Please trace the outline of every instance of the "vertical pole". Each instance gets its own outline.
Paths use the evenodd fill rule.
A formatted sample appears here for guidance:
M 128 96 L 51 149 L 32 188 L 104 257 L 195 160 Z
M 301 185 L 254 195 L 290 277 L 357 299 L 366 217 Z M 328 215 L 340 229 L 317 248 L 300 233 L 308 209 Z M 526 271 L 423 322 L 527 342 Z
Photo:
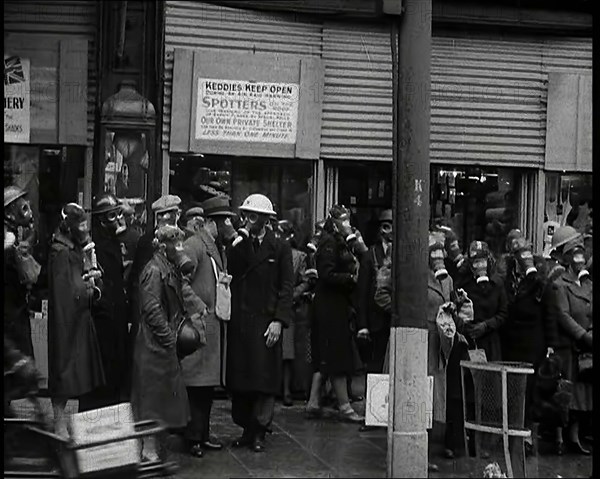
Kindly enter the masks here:
M 393 144 L 393 169 L 394 185 L 393 194 L 394 222 L 392 332 L 394 349 L 390 386 L 393 400 L 390 404 L 388 447 L 389 453 L 388 477 L 428 477 L 427 399 L 428 395 L 427 362 L 427 254 L 429 215 L 429 187 L 430 92 L 431 23 L 432 0 L 403 0 L 404 11 L 392 29 L 394 133 Z

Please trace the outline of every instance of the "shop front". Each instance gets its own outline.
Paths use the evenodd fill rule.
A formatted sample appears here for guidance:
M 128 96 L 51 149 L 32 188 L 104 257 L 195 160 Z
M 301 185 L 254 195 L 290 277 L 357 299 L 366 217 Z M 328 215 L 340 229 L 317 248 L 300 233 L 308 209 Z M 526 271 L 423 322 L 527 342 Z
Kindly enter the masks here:
M 39 277 L 34 310 L 44 312 L 44 301 L 47 297 L 47 267 L 50 239 L 59 222 L 61 208 L 65 203 L 75 201 L 89 206 L 91 200 L 92 162 L 96 92 L 96 66 L 95 59 L 97 6 L 95 2 L 47 2 L 16 1 L 4 3 L 4 76 L 5 80 L 4 123 L 4 186 L 16 185 L 27 191 L 34 215 L 38 239 L 33 253 L 43 268 Z M 45 350 L 46 346 L 46 317 L 39 313 L 32 318 L 34 349 L 42 375 L 46 374 Z
M 392 71 L 389 18 L 370 22 L 336 21 L 309 16 L 235 9 L 195 2 L 165 2 L 165 81 L 163 119 L 163 189 L 197 200 L 224 184 L 237 205 L 252 188 L 274 195 L 273 200 L 283 206 L 282 214 L 292 220 L 290 210 L 299 208 L 307 224 L 324 217 L 329 206 L 339 202 L 351 208 L 356 226 L 363 231 L 367 244 L 375 240 L 378 214 L 392 203 Z M 548 92 L 555 72 L 573 76 L 591 76 L 591 39 L 587 37 L 567 37 L 524 30 L 505 33 L 434 28 L 431 95 L 423 100 L 431 102 L 431 220 L 452 224 L 464 245 L 475 239 L 487 240 L 494 251 L 500 254 L 507 231 L 519 227 L 533 243 L 537 253 L 543 251 L 543 219 L 547 181 L 553 181 L 548 164 L 548 145 L 560 142 L 550 125 L 550 111 L 563 106 Z M 323 82 L 307 84 L 312 103 L 319 103 L 318 114 L 310 124 L 314 134 L 311 155 L 301 154 L 283 146 L 266 148 L 225 136 L 216 144 L 208 138 L 194 141 L 193 125 L 203 107 L 198 101 L 199 79 L 266 81 L 289 70 L 288 59 L 300 61 L 300 72 L 304 72 L 304 61 L 318 62 Z M 560 169 L 560 174 L 582 172 L 582 159 Z M 226 72 L 211 73 L 212 63 L 210 54 L 216 55 Z M 587 89 L 578 87 L 580 105 L 585 104 Z M 591 132 L 578 128 L 579 135 L 590 139 Z M 574 146 L 571 151 L 585 154 L 583 148 Z M 424 95 L 415 84 L 414 95 Z M 254 73 L 252 64 L 264 65 Z

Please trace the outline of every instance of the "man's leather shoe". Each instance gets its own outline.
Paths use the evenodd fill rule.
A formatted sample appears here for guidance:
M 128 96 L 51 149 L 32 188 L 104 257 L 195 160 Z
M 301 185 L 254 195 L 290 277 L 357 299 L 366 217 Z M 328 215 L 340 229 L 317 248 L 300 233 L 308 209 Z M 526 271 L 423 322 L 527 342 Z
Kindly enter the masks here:
M 202 448 L 209 450 L 220 450 L 223 448 L 223 444 L 219 441 L 215 439 L 210 439 L 206 441 L 203 441 L 201 444 Z
M 253 441 L 251 447 L 252 451 L 256 453 L 264 452 L 265 448 L 264 440 L 260 437 L 256 437 Z

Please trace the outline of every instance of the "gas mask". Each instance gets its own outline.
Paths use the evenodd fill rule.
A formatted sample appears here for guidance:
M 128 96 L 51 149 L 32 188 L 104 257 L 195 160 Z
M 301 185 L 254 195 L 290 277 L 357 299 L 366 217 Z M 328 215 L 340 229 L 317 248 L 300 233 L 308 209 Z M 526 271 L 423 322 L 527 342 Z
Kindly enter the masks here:
M 430 252 L 429 257 L 429 266 L 431 271 L 433 272 L 436 279 L 441 280 L 448 277 L 448 272 L 445 267 L 444 255 L 444 251 L 440 248 L 438 249 L 434 249 Z
M 262 230 L 270 225 L 269 216 L 250 211 L 244 213 L 244 228 L 250 233 L 254 235 L 261 234 Z
M 224 218 L 215 220 L 217 227 L 218 233 L 224 242 L 229 242 L 234 239 L 238 235 L 229 216 Z
M 585 266 L 586 265 L 585 252 L 583 248 L 578 248 L 568 254 L 570 257 L 570 266 L 573 271 L 577 276 L 578 280 L 580 280 L 586 277 L 589 277 L 590 275 Z
M 127 229 L 127 225 L 123 214 L 121 210 L 113 210 L 115 211 L 110 211 L 103 215 L 100 221 L 102 226 L 114 236 L 116 237 L 124 233 Z
M 91 243 L 91 239 L 89 226 L 87 219 L 80 222 L 70 226 L 69 229 L 72 238 L 75 243 L 82 247 L 84 247 L 90 243 Z
M 478 284 L 482 283 L 489 282 L 488 271 L 487 272 L 488 266 L 488 262 L 486 258 L 474 258 L 471 263 L 471 269 L 476 280 Z
M 447 245 L 446 249 L 450 260 L 459 267 L 461 266 L 463 261 L 464 261 L 464 257 L 462 253 L 459 245 L 458 240 L 453 240 Z
M 379 229 L 380 233 L 381 236 L 384 241 L 391 243 L 393 240 L 393 227 L 391 223 L 387 222 L 382 222 Z
M 30 228 L 33 226 L 33 220 L 34 222 L 33 213 L 29 201 L 22 197 L 16 200 L 7 207 L 5 211 L 5 217 L 10 221 L 8 222 L 17 227 Z
M 307 248 L 314 253 L 317 251 L 322 234 L 322 229 L 318 228 L 313 235 L 307 244 Z
M 514 252 L 514 257 L 520 274 L 524 277 L 537 273 L 537 269 L 534 265 L 534 260 L 533 255 L 531 251 L 528 247 L 524 247 Z
M 334 229 L 339 233 L 346 239 L 353 234 L 353 230 L 350 221 L 350 219 L 345 215 L 340 218 L 333 220 Z
M 171 210 L 156 215 L 156 226 L 158 227 L 166 225 L 177 226 L 178 222 L 180 218 L 180 210 Z
M 181 240 L 166 242 L 165 245 L 165 253 L 168 260 L 173 265 L 185 276 L 190 275 L 193 271 L 193 264 L 190 258 L 185 254 L 183 244 Z

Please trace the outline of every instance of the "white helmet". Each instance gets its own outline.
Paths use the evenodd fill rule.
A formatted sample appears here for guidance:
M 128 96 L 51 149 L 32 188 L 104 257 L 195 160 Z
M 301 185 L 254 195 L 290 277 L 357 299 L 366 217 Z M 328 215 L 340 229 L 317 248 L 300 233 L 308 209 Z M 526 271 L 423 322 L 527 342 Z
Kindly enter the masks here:
M 252 212 L 269 215 L 275 215 L 271 201 L 265 196 L 261 194 L 252 194 L 246 198 L 243 203 L 239 208 L 239 210 Z

